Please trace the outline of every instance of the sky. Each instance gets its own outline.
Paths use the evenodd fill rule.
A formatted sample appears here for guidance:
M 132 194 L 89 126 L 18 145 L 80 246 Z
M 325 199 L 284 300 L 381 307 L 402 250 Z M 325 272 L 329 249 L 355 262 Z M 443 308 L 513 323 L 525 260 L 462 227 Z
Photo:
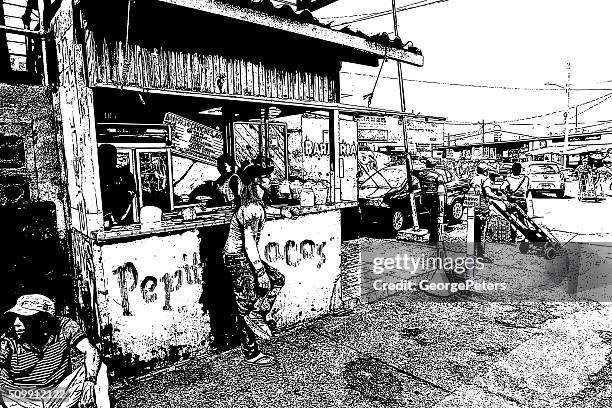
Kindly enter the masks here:
M 564 89 L 544 85 L 548 82 L 563 86 L 567 81 L 567 62 L 571 64 L 571 88 L 592 89 L 608 89 L 594 91 L 570 90 L 570 102 L 572 106 L 612 94 L 612 25 L 609 20 L 612 15 L 612 0 L 448 0 L 439 3 L 398 13 L 399 33 L 404 42 L 410 41 L 423 51 L 425 62 L 423 68 L 403 64 L 407 110 L 428 115 L 446 117 L 449 122 L 447 133 L 453 133 L 452 122 L 477 122 L 498 123 L 567 109 L 567 96 Z M 363 96 L 372 90 L 379 69 L 344 63 L 341 84 L 344 103 L 365 104 Z M 383 65 L 380 80 L 374 92 L 372 106 L 396 109 L 400 108 L 396 62 L 390 61 Z M 319 18 L 343 16 L 391 9 L 391 0 L 340 0 L 314 13 Z M 582 105 L 579 110 L 579 126 L 587 126 L 612 117 L 612 99 L 598 99 L 599 105 L 580 113 L 596 103 Z M 349 26 L 371 34 L 394 31 L 391 14 L 382 17 L 354 23 Z M 501 125 L 506 129 L 540 124 L 555 130 L 563 123 L 563 112 L 554 115 Z M 431 84 L 418 81 L 428 81 L 497 87 L 528 88 L 532 90 L 508 90 Z M 398 8 L 418 0 L 396 0 Z M 339 24 L 347 19 L 333 18 Z M 465 127 L 457 125 L 458 132 Z

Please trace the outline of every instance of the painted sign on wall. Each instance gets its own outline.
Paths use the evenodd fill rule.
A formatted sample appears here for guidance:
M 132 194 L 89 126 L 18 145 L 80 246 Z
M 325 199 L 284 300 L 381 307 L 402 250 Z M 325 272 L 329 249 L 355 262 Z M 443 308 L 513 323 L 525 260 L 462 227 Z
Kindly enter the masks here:
M 175 235 L 151 237 L 143 240 L 105 245 L 101 249 L 106 293 L 98 295 L 100 301 L 105 301 L 108 312 L 108 323 L 113 329 L 113 343 L 125 353 L 133 353 L 145 360 L 153 355 L 155 347 L 186 346 L 197 348 L 205 342 L 209 333 L 208 324 L 208 317 L 204 315 L 200 301 L 202 294 L 202 279 L 203 265 L 200 259 L 198 232 L 194 230 Z
M 275 318 L 279 325 L 291 324 L 329 312 L 334 289 L 339 284 L 340 268 L 340 212 L 330 212 L 301 216 L 295 219 L 284 219 L 267 222 L 262 233 L 259 249 L 269 263 L 285 275 L 285 285 L 278 297 L 271 316 Z M 323 224 L 327 228 L 320 228 Z

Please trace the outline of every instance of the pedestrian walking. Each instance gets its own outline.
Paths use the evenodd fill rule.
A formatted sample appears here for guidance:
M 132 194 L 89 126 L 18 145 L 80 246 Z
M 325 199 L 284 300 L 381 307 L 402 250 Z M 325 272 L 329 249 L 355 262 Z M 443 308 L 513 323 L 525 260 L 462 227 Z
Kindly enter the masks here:
M 263 260 L 257 246 L 265 223 L 267 213 L 274 212 L 281 213 L 286 217 L 292 217 L 290 212 L 266 207 L 263 196 L 270 192 L 270 177 L 274 167 L 264 167 L 259 164 L 250 164 L 245 167 L 242 173 L 244 185 L 241 197 L 241 205 L 231 218 L 229 234 L 223 252 L 224 265 L 232 278 L 238 313 L 237 322 L 244 360 L 248 364 L 259 366 L 269 366 L 275 364 L 275 358 L 263 353 L 259 349 L 256 337 L 268 340 L 271 336 L 270 326 L 275 324 L 269 320 L 268 315 L 285 281 L 284 275 Z
M 492 262 L 489 258 L 485 256 L 485 250 L 484 239 L 487 226 L 487 222 L 490 216 L 489 199 L 495 195 L 492 189 L 492 182 L 488 174 L 489 168 L 483 163 L 479 163 L 476 168 L 476 174 L 472 179 L 470 183 L 470 189 L 475 194 L 480 196 L 480 203 L 475 210 L 475 238 L 476 256 L 480 258 L 485 262 Z
M 430 238 L 430 242 L 438 242 L 440 238 L 438 222 L 439 214 L 441 213 L 440 208 L 441 204 L 440 200 L 439 189 L 445 189 L 443 176 L 435 170 L 435 165 L 432 160 L 427 159 L 425 163 L 426 168 L 420 173 L 421 198 L 423 206 L 429 212 L 428 227 Z

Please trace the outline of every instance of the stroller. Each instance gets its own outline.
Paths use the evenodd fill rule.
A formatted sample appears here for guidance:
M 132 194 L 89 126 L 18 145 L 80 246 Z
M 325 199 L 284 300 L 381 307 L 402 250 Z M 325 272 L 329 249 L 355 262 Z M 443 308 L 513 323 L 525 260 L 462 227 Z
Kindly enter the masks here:
M 595 172 L 584 172 L 579 174 L 579 192 L 578 197 L 579 201 L 594 200 L 596 203 L 604 199 L 602 190 L 600 184 L 600 175 Z
M 531 244 L 533 244 L 541 249 L 545 258 L 549 260 L 557 256 L 561 248 L 561 244 L 546 227 L 539 225 L 532 220 L 518 205 L 512 204 L 507 205 L 503 202 L 496 200 L 490 200 L 489 203 L 495 210 L 521 233 L 525 237 L 525 241 L 521 242 L 519 246 L 519 251 L 524 254 L 528 252 Z

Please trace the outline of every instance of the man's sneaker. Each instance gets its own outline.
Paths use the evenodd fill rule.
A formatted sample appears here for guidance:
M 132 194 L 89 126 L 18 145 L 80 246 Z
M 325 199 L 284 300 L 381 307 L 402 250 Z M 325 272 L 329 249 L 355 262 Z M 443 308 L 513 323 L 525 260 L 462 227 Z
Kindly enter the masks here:
M 262 367 L 267 367 L 272 366 L 276 364 L 276 360 L 274 357 L 261 353 L 258 354 L 258 355 L 252 358 L 248 359 L 246 358 L 244 359 L 245 363 L 250 365 Z
M 276 321 L 273 319 L 266 319 L 265 322 L 266 324 L 269 328 L 272 334 L 272 336 L 276 336 L 279 332 Z
M 244 316 L 244 320 L 247 326 L 252 330 L 254 334 L 262 339 L 266 340 L 270 339 L 272 334 L 270 329 L 261 316 L 254 313 L 250 313 L 249 315 Z
M 493 260 L 491 258 L 484 256 L 482 257 L 481 258 L 481 262 L 484 263 L 492 264 L 493 262 Z

